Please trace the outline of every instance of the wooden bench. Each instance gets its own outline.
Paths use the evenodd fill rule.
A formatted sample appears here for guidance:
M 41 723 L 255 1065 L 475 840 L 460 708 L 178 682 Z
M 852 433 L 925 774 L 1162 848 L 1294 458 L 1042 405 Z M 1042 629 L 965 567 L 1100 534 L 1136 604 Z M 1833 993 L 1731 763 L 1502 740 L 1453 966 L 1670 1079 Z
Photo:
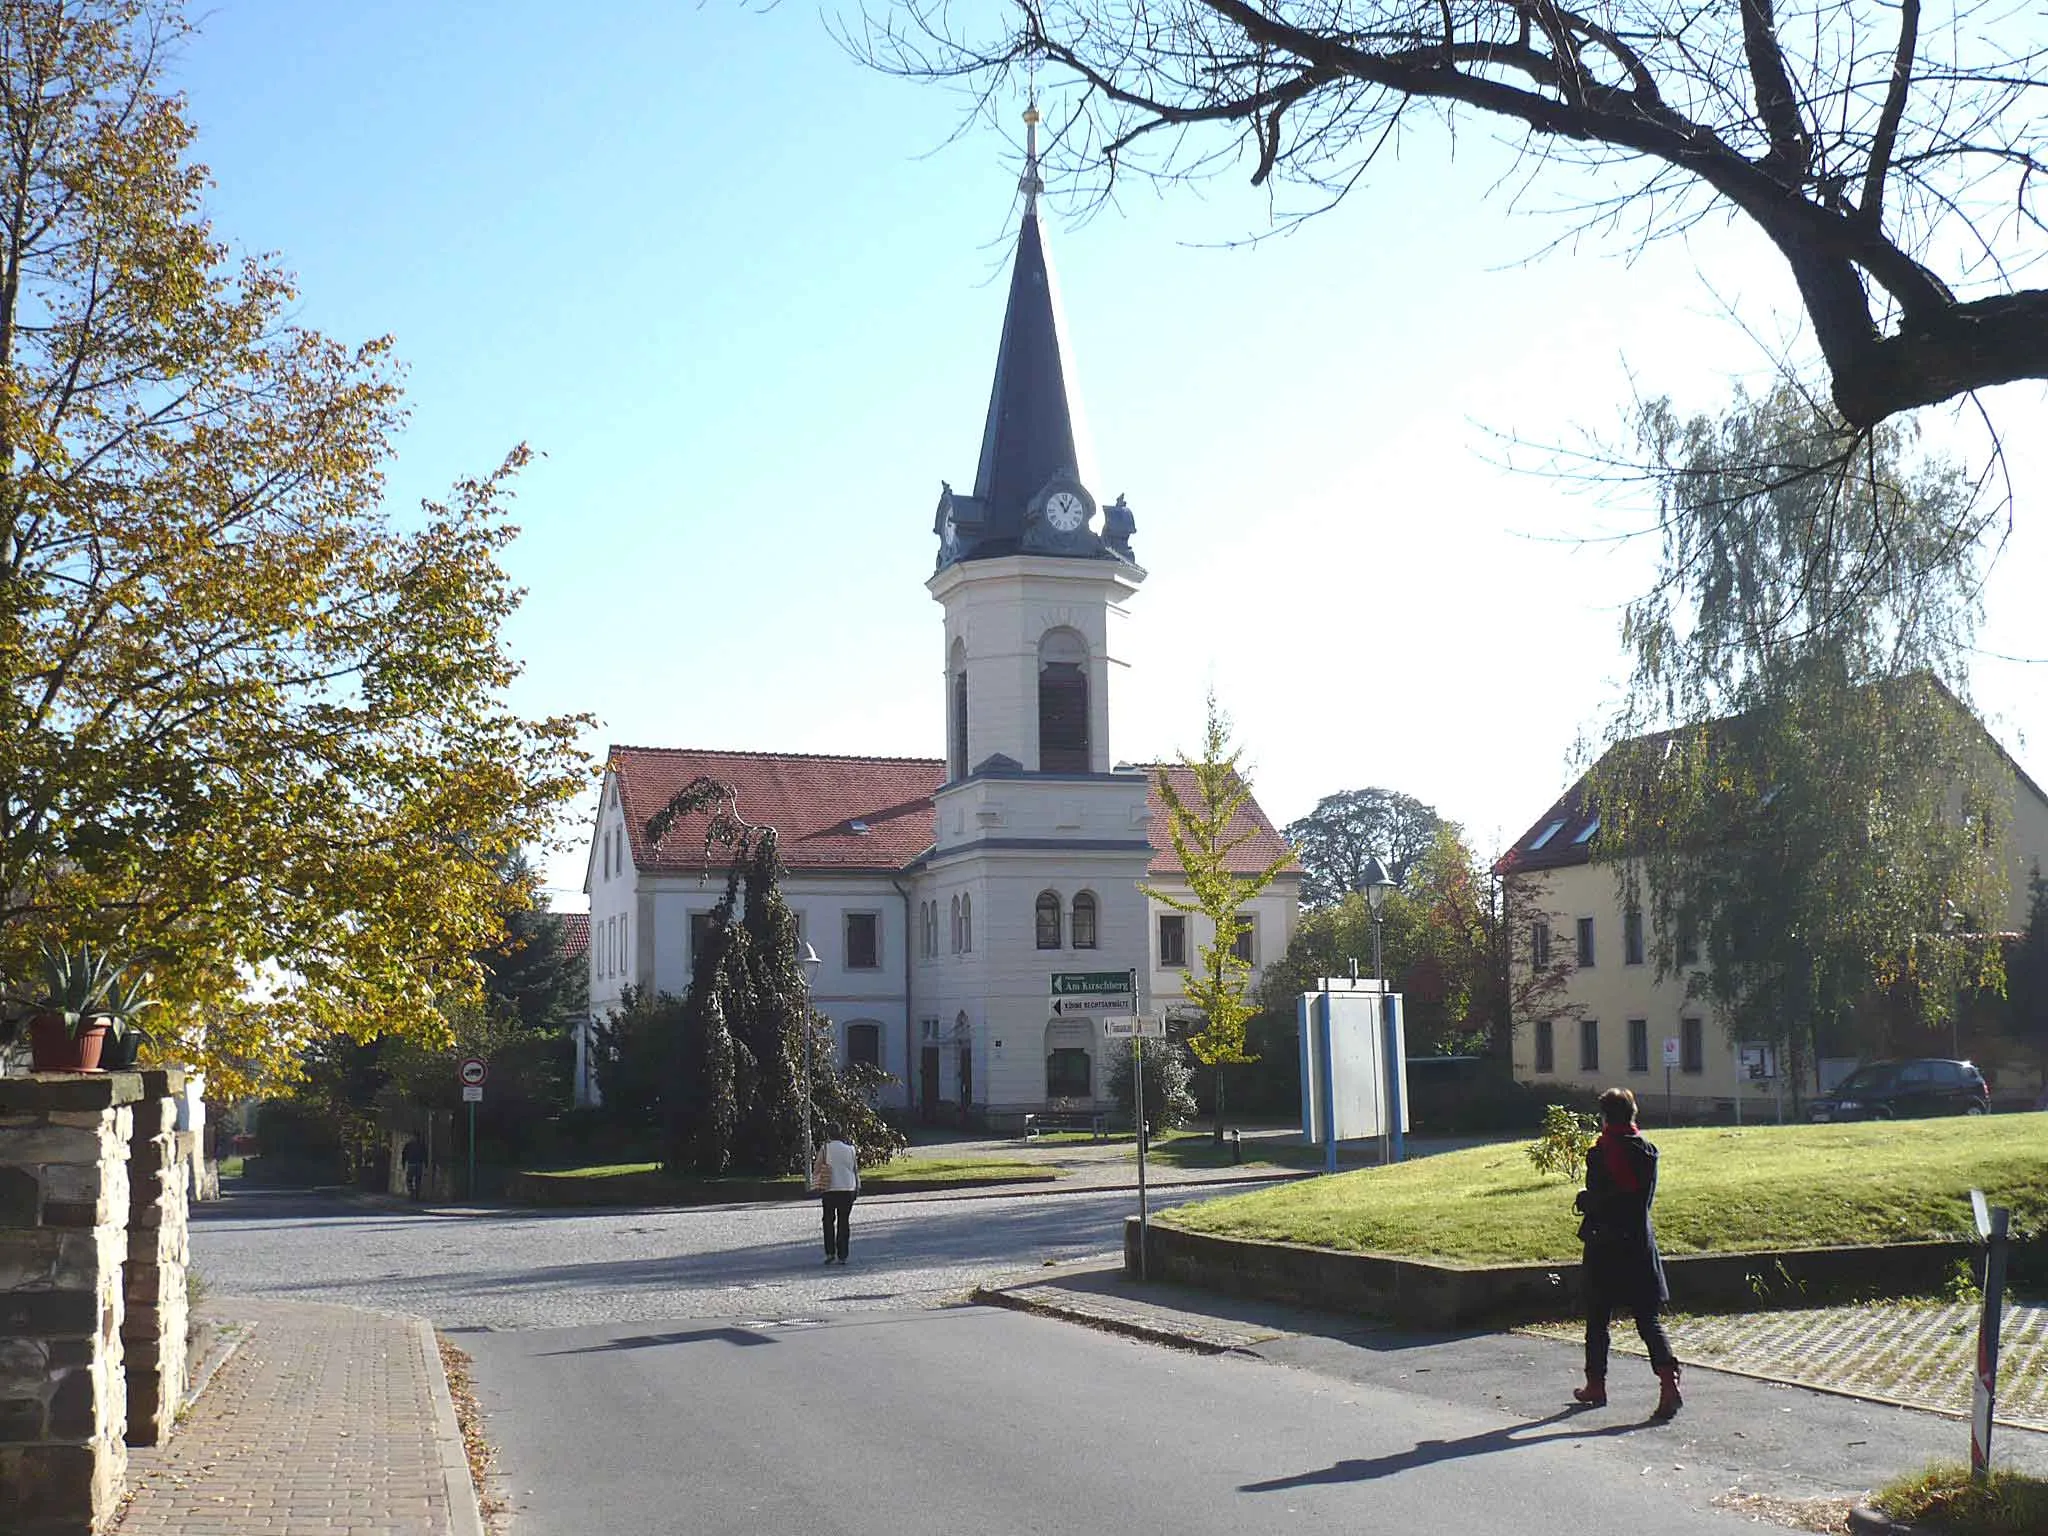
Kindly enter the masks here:
M 1024 1122 L 1024 1140 L 1034 1140 L 1048 1131 L 1087 1131 L 1097 1140 L 1107 1139 L 1109 1132 L 1107 1113 L 1081 1110 L 1061 1110 L 1026 1114 Z

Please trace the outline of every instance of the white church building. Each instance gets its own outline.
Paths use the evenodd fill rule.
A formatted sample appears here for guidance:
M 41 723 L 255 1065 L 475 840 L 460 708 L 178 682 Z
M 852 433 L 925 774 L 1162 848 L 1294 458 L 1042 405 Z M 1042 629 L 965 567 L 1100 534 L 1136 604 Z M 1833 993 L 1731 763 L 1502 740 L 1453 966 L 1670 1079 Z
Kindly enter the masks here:
M 973 494 L 942 490 L 935 521 L 938 566 L 925 587 L 941 607 L 946 709 L 944 758 L 876 758 L 616 746 L 608 754 L 585 881 L 590 904 L 589 1015 L 599 1021 L 619 1007 L 623 988 L 680 994 L 689 986 L 692 947 L 723 891 L 723 874 L 705 869 L 702 819 L 677 824 L 658 849 L 645 836 L 649 818 L 699 775 L 733 786 L 742 818 L 778 829 L 786 896 L 821 960 L 812 991 L 845 1059 L 874 1062 L 895 1080 L 883 1102 L 918 1119 L 1005 1124 L 1054 1104 L 1082 1109 L 1108 1103 L 1108 1061 L 1099 1021 L 1053 1009 L 1055 974 L 1136 970 L 1141 1006 L 1185 1015 L 1183 980 L 1212 936 L 1205 921 L 1149 897 L 1139 884 L 1184 891 L 1151 768 L 1119 763 L 1111 747 L 1118 701 L 1131 683 L 1123 640 L 1145 572 L 1132 554 L 1133 516 L 1120 497 L 1105 508 L 1081 475 L 1055 289 L 1036 212 L 1037 174 L 1026 170 L 1025 203 Z M 1292 864 L 1249 906 L 1239 946 L 1256 969 L 1283 954 L 1295 926 L 1301 872 Z M 1254 803 L 1239 813 L 1237 863 L 1251 874 L 1285 852 L 1281 837 Z M 576 1094 L 586 1104 L 597 1095 L 587 1028 L 578 1034 Z M 1173 768 L 1183 795 L 1192 798 L 1192 774 Z

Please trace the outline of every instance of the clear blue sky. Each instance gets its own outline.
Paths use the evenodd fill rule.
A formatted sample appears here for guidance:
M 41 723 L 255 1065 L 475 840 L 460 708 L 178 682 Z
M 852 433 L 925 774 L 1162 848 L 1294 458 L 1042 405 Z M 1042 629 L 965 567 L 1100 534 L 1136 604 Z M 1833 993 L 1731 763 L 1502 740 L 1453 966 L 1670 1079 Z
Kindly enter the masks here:
M 940 613 L 924 592 L 939 479 L 972 483 L 1016 210 L 1015 102 L 1001 125 L 963 124 L 960 96 L 866 72 L 837 48 L 818 10 L 630 0 L 578 8 L 527 0 L 226 0 L 208 9 L 179 69 L 213 176 L 216 231 L 245 248 L 277 252 L 302 281 L 302 319 L 344 340 L 391 333 L 409 367 L 410 420 L 390 484 L 402 504 L 438 494 L 524 440 L 545 456 L 521 480 L 513 574 L 529 591 L 511 638 L 527 669 L 516 699 L 528 712 L 592 711 L 594 761 L 608 743 L 940 755 Z M 1115 726 L 1118 757 L 1159 757 L 1195 740 L 1211 683 L 1239 724 L 1263 803 L 1284 821 L 1335 790 L 1383 784 L 1431 801 L 1490 853 L 1548 806 L 1617 694 L 1619 607 L 1640 588 L 1651 550 L 1605 536 L 1646 524 L 1646 510 L 1505 467 L 1539 457 L 1509 444 L 1616 434 L 1631 387 L 1709 409 L 1763 360 L 1754 339 L 1795 333 L 1788 283 L 1747 231 L 1714 224 L 1644 251 L 1586 236 L 1553 251 L 1569 179 L 1523 191 L 1482 123 L 1457 135 L 1420 125 L 1340 209 L 1251 250 L 1225 245 L 1275 228 L 1275 205 L 1238 174 L 1161 194 L 1142 184 L 1086 218 L 1053 187 L 1048 222 L 1104 495 L 1128 494 L 1149 579 L 1135 604 L 1133 691 Z M 2048 409 L 2031 385 L 1991 397 L 2012 458 L 2022 513 L 1987 595 L 1986 650 L 2048 658 Z M 2048 666 L 1983 659 L 1975 687 L 1995 730 L 2039 779 L 2048 780 Z M 552 882 L 580 886 L 578 850 L 551 861 Z

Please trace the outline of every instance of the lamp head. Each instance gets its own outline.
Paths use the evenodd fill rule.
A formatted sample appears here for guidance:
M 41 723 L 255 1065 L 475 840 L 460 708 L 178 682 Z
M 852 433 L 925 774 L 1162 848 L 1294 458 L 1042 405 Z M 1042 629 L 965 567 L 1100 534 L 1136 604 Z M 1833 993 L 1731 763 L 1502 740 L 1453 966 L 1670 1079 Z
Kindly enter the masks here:
M 1381 862 L 1376 856 L 1369 858 L 1361 874 L 1361 883 L 1367 897 L 1371 911 L 1377 916 L 1382 910 L 1387 892 L 1394 888 L 1394 883 L 1389 877 Z
M 807 988 L 812 985 L 823 961 L 811 943 L 807 941 L 803 945 L 797 960 L 803 972 Z

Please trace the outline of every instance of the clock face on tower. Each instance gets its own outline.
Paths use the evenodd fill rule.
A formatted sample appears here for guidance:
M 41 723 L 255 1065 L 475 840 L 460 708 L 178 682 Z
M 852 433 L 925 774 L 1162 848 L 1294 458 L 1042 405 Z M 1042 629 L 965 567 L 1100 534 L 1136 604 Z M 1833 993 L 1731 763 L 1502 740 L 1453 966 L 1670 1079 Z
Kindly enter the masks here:
M 1086 522 L 1087 513 L 1085 505 L 1081 498 L 1073 492 L 1063 490 L 1054 493 L 1045 503 L 1044 514 L 1047 521 L 1052 527 L 1062 532 L 1073 532 Z

